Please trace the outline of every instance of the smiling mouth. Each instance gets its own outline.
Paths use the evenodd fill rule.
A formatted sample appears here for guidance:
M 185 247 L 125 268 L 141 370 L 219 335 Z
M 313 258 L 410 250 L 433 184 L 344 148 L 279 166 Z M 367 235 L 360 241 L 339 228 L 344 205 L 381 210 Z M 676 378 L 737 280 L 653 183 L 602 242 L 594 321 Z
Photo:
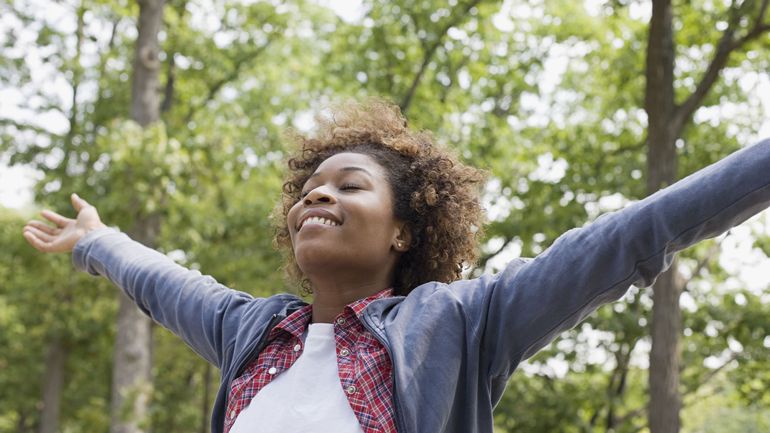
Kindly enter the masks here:
M 300 230 L 307 224 L 314 224 L 330 226 L 337 226 L 340 224 L 330 219 L 321 217 L 314 216 L 307 218 L 300 223 L 298 230 Z

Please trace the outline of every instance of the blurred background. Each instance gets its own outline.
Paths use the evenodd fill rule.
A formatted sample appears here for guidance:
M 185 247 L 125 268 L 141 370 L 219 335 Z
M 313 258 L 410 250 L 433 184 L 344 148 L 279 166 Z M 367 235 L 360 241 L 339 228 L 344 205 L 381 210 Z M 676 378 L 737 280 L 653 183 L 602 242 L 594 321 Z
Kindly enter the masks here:
M 636 1 L 344 0 L 231 1 L 209 0 L 1 0 L 0 11 L 0 432 L 206 432 L 220 374 L 165 330 L 148 322 L 107 282 L 72 271 L 69 256 L 41 255 L 25 244 L 20 232 L 24 222 L 46 207 L 71 216 L 68 195 L 75 191 L 98 207 L 105 222 L 234 288 L 259 296 L 296 289 L 283 282 L 280 257 L 273 251 L 270 212 L 279 199 L 287 130 L 311 131 L 314 113 L 340 98 L 384 97 L 399 105 L 415 128 L 430 130 L 467 162 L 491 172 L 483 194 L 489 220 L 480 263 L 466 270 L 469 277 L 499 270 L 510 258 L 540 254 L 559 234 L 642 197 L 770 133 L 770 19 L 767 0 Z M 499 432 L 770 432 L 770 218 L 764 213 L 720 238 L 689 248 L 653 288 L 632 288 L 622 302 L 606 306 L 518 369 L 494 415 Z

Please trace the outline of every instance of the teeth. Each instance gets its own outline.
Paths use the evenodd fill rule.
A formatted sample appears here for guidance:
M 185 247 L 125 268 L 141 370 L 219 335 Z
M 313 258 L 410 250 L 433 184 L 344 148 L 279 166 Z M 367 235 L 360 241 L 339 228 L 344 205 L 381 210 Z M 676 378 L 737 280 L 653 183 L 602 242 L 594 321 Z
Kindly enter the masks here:
M 335 222 L 329 219 L 315 216 L 305 219 L 300 226 L 304 226 L 306 224 L 311 223 L 327 225 L 331 226 L 335 226 L 339 225 Z

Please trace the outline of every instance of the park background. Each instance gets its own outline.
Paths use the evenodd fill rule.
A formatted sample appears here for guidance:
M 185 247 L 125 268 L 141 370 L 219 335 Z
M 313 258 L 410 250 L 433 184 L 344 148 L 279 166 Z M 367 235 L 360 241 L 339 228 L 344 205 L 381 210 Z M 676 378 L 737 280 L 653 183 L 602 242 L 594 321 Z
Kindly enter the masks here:
M 469 277 L 498 270 L 512 257 L 538 255 L 561 233 L 640 198 L 770 133 L 770 18 L 767 1 L 553 0 L 523 2 L 478 0 L 343 1 L 93 0 L 4 0 L 0 5 L 0 168 L 0 286 L 0 432 L 206 432 L 219 374 L 168 332 L 139 316 L 109 283 L 73 271 L 68 256 L 42 255 L 24 243 L 20 228 L 43 207 L 71 215 L 68 195 L 75 190 L 98 207 L 104 220 L 190 267 L 199 268 L 230 287 L 260 296 L 295 290 L 282 279 L 279 256 L 272 250 L 270 213 L 279 199 L 287 130 L 312 130 L 313 113 L 342 98 L 384 97 L 399 105 L 415 128 L 429 129 L 464 160 L 491 173 L 483 194 L 489 220 L 480 262 L 465 272 Z M 494 415 L 499 432 L 770 432 L 770 220 L 765 213 L 722 237 L 688 249 L 653 288 L 632 288 L 622 302 L 606 306 L 518 369 Z

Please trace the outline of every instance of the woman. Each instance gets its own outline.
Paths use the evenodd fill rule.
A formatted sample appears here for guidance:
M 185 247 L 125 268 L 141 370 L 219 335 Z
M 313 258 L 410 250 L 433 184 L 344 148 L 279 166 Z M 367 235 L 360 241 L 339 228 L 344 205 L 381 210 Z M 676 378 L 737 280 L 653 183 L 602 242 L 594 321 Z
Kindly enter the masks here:
M 322 122 L 315 137 L 298 137 L 302 148 L 290 161 L 276 243 L 289 251 L 287 269 L 313 298 L 311 306 L 292 294 L 260 299 L 225 288 L 210 278 L 181 267 L 102 224 L 95 209 L 73 194 L 75 221 L 46 210 L 43 214 L 55 227 L 33 220 L 23 229 L 26 240 L 42 252 L 72 251 L 75 266 L 96 275 L 104 275 L 124 290 L 151 317 L 184 339 L 195 351 L 222 370 L 222 379 L 212 418 L 213 432 L 493 432 L 492 411 L 517 365 L 602 304 L 620 298 L 632 283 L 648 285 L 669 265 L 673 253 L 703 239 L 713 237 L 770 205 L 770 141 L 765 141 L 737 153 L 648 198 L 561 236 L 547 251 L 533 260 L 515 259 L 499 274 L 459 281 L 462 264 L 472 262 L 482 216 L 477 193 L 484 178 L 479 171 L 462 165 L 434 144 L 429 134 L 411 132 L 397 108 L 381 103 L 339 107 L 330 121 Z

